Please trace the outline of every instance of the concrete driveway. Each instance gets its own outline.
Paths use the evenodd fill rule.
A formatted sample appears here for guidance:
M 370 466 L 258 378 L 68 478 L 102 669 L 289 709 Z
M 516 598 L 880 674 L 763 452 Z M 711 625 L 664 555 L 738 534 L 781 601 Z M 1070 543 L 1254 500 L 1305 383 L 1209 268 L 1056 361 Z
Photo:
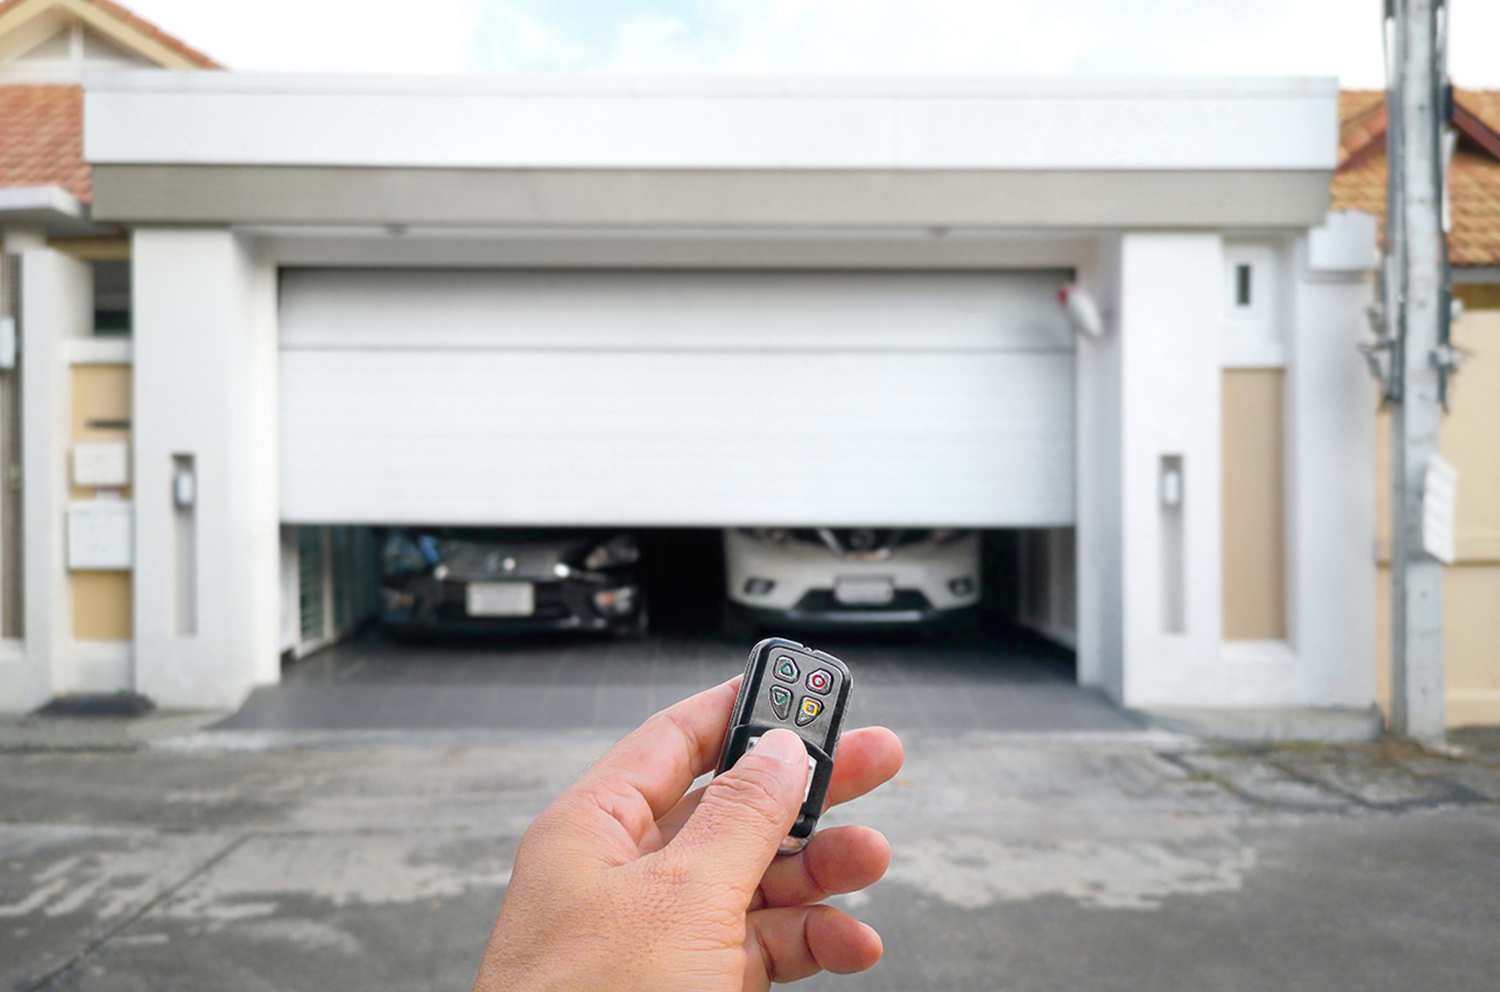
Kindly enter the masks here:
M 1113 728 L 966 726 L 1005 707 L 982 702 L 986 684 L 995 697 L 1083 699 L 1057 674 L 1000 681 L 983 665 L 964 683 L 952 658 L 926 682 L 872 660 L 865 687 L 873 714 L 903 729 L 908 765 L 889 787 L 829 815 L 827 822 L 868 822 L 887 832 L 896 852 L 889 877 L 867 892 L 834 900 L 883 932 L 887 959 L 863 978 L 818 977 L 804 984 L 811 989 L 1097 990 L 1492 989 L 1500 969 L 1500 748 L 1453 757 L 1388 746 L 1228 750 L 1139 727 L 1126 716 Z M 529 820 L 620 732 L 595 714 L 564 726 L 520 726 L 299 728 L 283 708 L 280 725 L 183 733 L 133 751 L 18 750 L 0 755 L 0 987 L 11 989 L 187 990 L 466 989 L 506 883 L 516 842 Z M 380 654 L 355 646 L 338 658 L 365 665 L 351 674 L 334 658 L 299 673 L 287 686 L 335 686 L 381 668 Z M 652 691 L 694 678 L 707 685 L 739 664 L 726 654 L 684 663 Z M 451 684 L 463 689 L 467 659 L 450 659 Z M 1036 703 L 1013 703 L 1008 711 L 1033 720 Z M 609 683 L 628 684 L 624 662 Z M 540 694 L 549 676 L 533 671 Z

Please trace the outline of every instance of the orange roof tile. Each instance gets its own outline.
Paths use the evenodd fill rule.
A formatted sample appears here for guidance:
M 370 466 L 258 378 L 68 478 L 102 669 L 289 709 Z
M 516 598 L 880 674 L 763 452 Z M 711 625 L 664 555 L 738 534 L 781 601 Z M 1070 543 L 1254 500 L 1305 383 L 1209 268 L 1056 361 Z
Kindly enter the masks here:
M 1500 144 L 1500 91 L 1457 90 L 1455 99 L 1461 112 L 1468 114 L 1449 170 L 1449 183 L 1452 225 L 1449 235 L 1450 262 L 1457 266 L 1500 266 L 1500 156 L 1495 153 Z M 1356 209 L 1371 213 L 1383 221 L 1386 203 L 1387 164 L 1385 150 L 1386 129 L 1384 91 L 1347 91 L 1340 94 L 1341 133 L 1338 168 L 1331 182 L 1334 209 Z
M 1340 134 L 1338 165 L 1342 166 L 1376 139 L 1383 138 L 1385 127 L 1385 91 L 1342 91 L 1339 96 Z
M 0 187 L 58 185 L 86 202 L 91 200 L 91 168 L 82 158 L 82 88 L 75 85 L 0 85 L 0 119 L 6 123 L 0 130 Z
M 129 25 L 138 31 L 151 37 L 159 43 L 177 52 L 200 67 L 207 69 L 223 69 L 224 67 L 205 54 L 189 46 L 179 39 L 163 31 L 154 24 L 136 15 L 124 7 L 109 0 L 80 0 Z M 4 0 L 0 5 L 0 15 L 26 1 L 22 0 Z

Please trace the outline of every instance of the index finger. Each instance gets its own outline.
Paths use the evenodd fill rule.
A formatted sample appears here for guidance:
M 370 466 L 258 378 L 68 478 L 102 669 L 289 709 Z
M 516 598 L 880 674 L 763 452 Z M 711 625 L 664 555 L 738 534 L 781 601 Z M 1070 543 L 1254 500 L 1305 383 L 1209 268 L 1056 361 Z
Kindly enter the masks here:
M 640 797 L 649 809 L 649 816 L 641 821 L 624 823 L 637 838 L 653 822 L 674 807 L 698 776 L 716 767 L 742 674 L 730 680 L 661 710 L 608 751 L 580 779 L 575 788 L 607 806 L 610 798 Z M 634 821 L 628 810 L 612 809 L 616 816 Z

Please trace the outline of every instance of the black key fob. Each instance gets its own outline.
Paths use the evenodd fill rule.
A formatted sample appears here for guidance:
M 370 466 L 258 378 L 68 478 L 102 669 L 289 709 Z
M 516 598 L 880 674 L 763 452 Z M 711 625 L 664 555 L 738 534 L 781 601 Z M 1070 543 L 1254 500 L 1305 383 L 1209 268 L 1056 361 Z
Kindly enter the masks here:
M 785 639 L 771 637 L 754 645 L 732 713 L 716 775 L 725 772 L 767 731 L 778 728 L 790 730 L 800 736 L 808 752 L 809 770 L 807 789 L 799 815 L 779 852 L 788 855 L 802 850 L 813 833 L 825 803 L 835 756 L 853 680 L 845 664 L 833 656 Z

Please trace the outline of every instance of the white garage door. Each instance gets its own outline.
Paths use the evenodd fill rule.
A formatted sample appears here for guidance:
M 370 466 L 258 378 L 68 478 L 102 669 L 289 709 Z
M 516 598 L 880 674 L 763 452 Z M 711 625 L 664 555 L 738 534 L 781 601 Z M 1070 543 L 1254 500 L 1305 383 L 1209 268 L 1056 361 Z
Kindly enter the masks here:
M 281 500 L 288 522 L 702 525 L 773 524 L 1038 526 L 1068 524 L 1074 517 L 1074 341 L 1053 299 L 1058 273 L 900 272 L 561 272 L 389 270 L 291 270 L 283 273 L 281 304 Z

